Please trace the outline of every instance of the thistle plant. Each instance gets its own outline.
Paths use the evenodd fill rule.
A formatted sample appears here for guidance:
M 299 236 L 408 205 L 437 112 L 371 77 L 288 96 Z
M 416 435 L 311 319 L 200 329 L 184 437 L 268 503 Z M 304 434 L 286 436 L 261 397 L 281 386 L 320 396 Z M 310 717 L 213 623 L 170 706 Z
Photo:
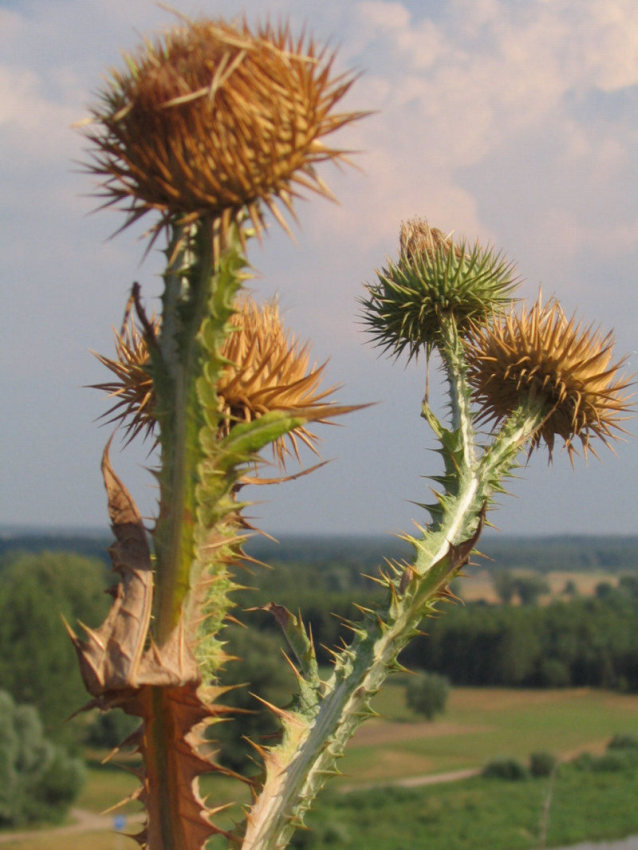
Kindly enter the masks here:
M 391 672 L 400 668 L 399 653 L 449 592 L 449 584 L 471 557 L 493 498 L 525 449 L 562 438 L 572 456 L 577 438 L 587 452 L 596 438 L 610 444 L 628 409 L 627 380 L 612 361 L 611 339 L 566 319 L 556 303 L 518 313 L 512 297 L 517 281 L 512 264 L 494 250 L 457 241 L 417 219 L 402 226 L 399 257 L 382 269 L 362 300 L 363 318 L 375 343 L 397 357 L 439 354 L 449 388 L 450 414 L 442 422 L 424 398 L 421 412 L 439 442 L 443 466 L 428 521 L 406 538 L 414 553 L 408 562 L 389 562 L 376 579 L 386 592 L 379 610 L 359 609 L 351 643 L 333 650 L 333 666 L 327 678 L 320 676 L 313 641 L 301 618 L 271 600 L 261 600 L 283 629 L 299 688 L 290 706 L 269 706 L 282 723 L 280 741 L 268 747 L 254 744 L 264 772 L 253 784 L 252 804 L 226 829 L 218 824 L 219 807 L 200 798 L 197 779 L 206 772 L 223 771 L 204 744 L 204 728 L 230 715 L 223 703 L 224 625 L 233 618 L 233 595 L 249 529 L 242 492 L 270 458 L 283 469 L 302 443 L 315 450 L 315 426 L 355 409 L 332 402 L 332 388 L 321 388 L 323 367 L 310 364 L 309 349 L 283 328 L 276 304 L 258 305 L 244 290 L 250 271 L 244 252 L 271 215 L 284 227 L 300 190 L 331 194 L 315 170 L 319 162 L 344 160 L 344 152 L 326 144 L 325 137 L 363 114 L 334 111 L 354 80 L 351 74 L 333 76 L 333 57 L 303 38 L 294 40 L 288 29 L 184 20 L 180 26 L 126 58 L 124 71 L 114 71 L 92 114 L 90 171 L 99 178 L 106 205 L 124 206 L 127 225 L 154 213 L 149 239 L 165 241 L 166 265 L 160 315 L 147 315 L 139 286 L 132 290 L 128 316 L 116 340 L 115 357 L 99 356 L 111 374 L 100 386 L 112 398 L 107 417 L 120 423 L 127 439 L 148 438 L 158 447 L 159 506 L 152 531 L 147 533 L 135 503 L 111 466 L 107 445 L 102 466 L 115 542 L 110 551 L 119 580 L 110 613 L 102 625 L 80 637 L 70 630 L 92 705 L 106 711 L 117 706 L 140 718 L 140 728 L 129 740 L 142 756 L 139 797 L 146 807 L 148 822 L 136 840 L 151 850 L 197 850 L 216 833 L 241 850 L 278 850 L 285 847 L 321 788 L 338 770 L 338 761 L 356 728 L 374 713 L 370 701 Z

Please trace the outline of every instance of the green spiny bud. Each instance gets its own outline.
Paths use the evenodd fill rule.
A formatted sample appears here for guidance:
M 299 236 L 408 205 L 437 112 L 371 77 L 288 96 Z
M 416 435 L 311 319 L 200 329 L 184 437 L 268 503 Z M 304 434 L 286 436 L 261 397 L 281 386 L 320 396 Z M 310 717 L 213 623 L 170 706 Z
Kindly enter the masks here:
M 387 267 L 377 272 L 378 282 L 367 287 L 369 296 L 362 300 L 364 321 L 368 326 L 375 343 L 398 357 L 406 350 L 409 358 L 416 357 L 424 347 L 428 353 L 442 343 L 442 327 L 451 321 L 460 333 L 465 331 L 471 322 L 484 319 L 511 303 L 510 294 L 517 283 L 513 265 L 499 253 L 476 242 L 471 248 L 463 242 L 456 244 L 447 236 L 418 218 L 401 225 L 401 252 L 398 262 L 389 261 Z

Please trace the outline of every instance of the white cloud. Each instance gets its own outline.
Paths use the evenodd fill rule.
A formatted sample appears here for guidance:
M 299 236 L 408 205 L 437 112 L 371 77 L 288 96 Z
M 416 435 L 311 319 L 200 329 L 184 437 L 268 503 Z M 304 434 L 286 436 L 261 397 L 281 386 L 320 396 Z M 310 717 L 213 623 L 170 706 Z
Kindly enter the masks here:
M 580 11 L 572 36 L 572 73 L 587 81 L 588 85 L 600 87 L 604 92 L 638 84 L 638 6 L 631 0 L 588 0 Z M 563 13 L 567 19 L 570 15 L 569 4 L 562 3 Z
M 31 164 L 41 168 L 44 164 L 56 161 L 66 154 L 73 155 L 80 145 L 75 142 L 71 126 L 78 115 L 78 109 L 71 104 L 72 98 L 66 103 L 47 98 L 42 90 L 42 81 L 38 74 L 27 69 L 0 67 L 0 131 L 2 135 L 4 165 L 13 169 Z M 75 81 L 71 81 L 71 89 L 76 91 Z
M 6 9 L 0 9 L 0 44 L 5 44 L 16 39 L 20 35 L 24 25 L 24 19 L 18 14 Z
M 526 176 L 497 166 L 501 157 L 527 172 L 531 181 L 548 184 L 548 203 L 553 204 L 553 189 L 562 191 L 566 217 L 577 222 L 591 209 L 579 202 L 579 194 L 603 190 L 617 197 L 628 190 L 623 173 L 633 160 L 635 139 L 611 120 L 607 128 L 598 125 L 585 113 L 574 117 L 570 105 L 591 91 L 611 91 L 615 86 L 635 84 L 638 79 L 638 5 L 614 0 L 585 0 L 576 7 L 566 2 L 513 4 L 496 0 L 458 0 L 437 17 L 436 24 L 425 17 L 419 21 L 400 3 L 367 2 L 356 5 L 357 29 L 374 51 L 368 58 L 369 73 L 359 82 L 356 92 L 363 104 L 379 110 L 380 117 L 350 129 L 355 147 L 374 149 L 364 161 L 372 186 L 360 189 L 372 197 L 360 204 L 367 211 L 366 224 L 377 210 L 377 231 L 393 226 L 389 218 L 402 199 L 408 208 L 420 202 L 424 213 L 443 217 L 453 207 L 451 226 L 476 227 L 484 234 L 499 228 L 497 219 L 476 221 L 485 199 L 471 198 L 463 171 L 485 167 L 492 175 L 494 189 L 506 181 L 520 182 Z M 532 149 L 524 160 L 510 155 L 545 138 L 555 143 L 545 147 L 539 159 Z M 591 230 L 586 219 L 571 232 L 575 251 Z
M 363 27 L 368 29 L 405 32 L 411 25 L 411 16 L 409 10 L 400 2 L 382 2 L 382 0 L 368 0 L 357 4 L 357 15 L 363 23 Z

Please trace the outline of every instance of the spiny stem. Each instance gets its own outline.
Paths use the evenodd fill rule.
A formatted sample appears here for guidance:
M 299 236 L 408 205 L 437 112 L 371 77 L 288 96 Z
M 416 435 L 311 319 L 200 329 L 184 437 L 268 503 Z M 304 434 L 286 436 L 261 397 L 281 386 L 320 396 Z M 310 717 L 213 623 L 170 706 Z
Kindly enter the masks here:
M 189 228 L 175 227 L 168 250 L 170 263 L 164 278 L 165 286 L 159 349 L 161 360 L 161 378 L 155 381 L 162 453 L 162 472 L 160 478 L 160 513 L 156 531 L 157 581 L 155 635 L 160 644 L 166 641 L 178 622 L 184 598 L 190 587 L 189 572 L 193 554 L 193 530 L 196 510 L 193 473 L 201 459 L 198 433 L 203 421 L 195 396 L 195 386 L 199 368 L 197 332 L 206 314 L 213 266 L 212 240 L 206 236 L 211 224 L 205 220 Z
M 452 417 L 451 418 L 452 430 L 461 432 L 463 455 L 469 468 L 473 465 L 475 456 L 475 438 L 470 405 L 471 394 L 466 375 L 466 363 L 463 345 L 453 318 L 447 317 L 441 321 L 441 332 L 442 342 L 439 349 L 442 357 L 448 381 Z

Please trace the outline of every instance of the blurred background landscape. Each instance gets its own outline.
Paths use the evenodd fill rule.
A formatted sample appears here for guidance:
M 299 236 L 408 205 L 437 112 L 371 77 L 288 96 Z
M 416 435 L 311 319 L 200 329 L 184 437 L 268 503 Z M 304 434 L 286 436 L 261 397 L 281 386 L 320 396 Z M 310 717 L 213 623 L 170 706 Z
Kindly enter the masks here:
M 635 794 L 638 781 L 638 536 L 519 538 L 488 534 L 480 542 L 480 551 L 438 606 L 445 615 L 424 621 L 423 632 L 399 659 L 411 673 L 395 674 L 374 702 L 379 716 L 362 727 L 348 747 L 341 771 L 310 818 L 311 831 L 298 833 L 293 847 L 359 847 L 363 839 L 372 850 L 394 850 L 427 835 L 432 847 L 484 848 L 488 837 L 495 848 L 536 848 L 543 829 L 547 847 L 580 840 L 638 834 Z M 105 590 L 111 583 L 107 530 L 59 532 L 4 526 L 0 534 L 0 762 L 12 784 L 0 784 L 0 842 L 12 835 L 11 846 L 28 850 L 85 847 L 88 839 L 96 850 L 119 848 L 126 839 L 120 831 L 135 831 L 136 803 L 127 803 L 118 815 L 98 815 L 136 790 L 135 777 L 103 758 L 135 728 L 135 722 L 116 711 L 104 716 L 94 709 L 69 718 L 87 703 L 74 653 L 60 619 L 97 626 L 109 608 Z M 287 536 L 276 542 L 256 535 L 247 545 L 247 554 L 273 568 L 248 563 L 237 572 L 246 589 L 237 594 L 239 625 L 227 628 L 228 651 L 239 658 L 226 669 L 226 684 L 238 685 L 225 702 L 246 711 L 240 722 L 213 726 L 211 744 L 225 765 L 249 775 L 259 773 L 254 752 L 243 736 L 265 745 L 277 734 L 277 721 L 251 694 L 285 707 L 294 688 L 294 678 L 280 651 L 285 648 L 274 617 L 256 609 L 271 601 L 302 611 L 312 631 L 324 675 L 330 675 L 330 648 L 349 638 L 349 623 L 359 616 L 353 602 L 373 609 L 381 592 L 369 577 L 388 567 L 385 559 L 409 558 L 409 546 L 395 538 Z M 229 779 L 205 779 L 204 790 L 222 801 L 238 794 Z M 32 747 L 18 760 L 15 739 L 28 726 Z M 132 768 L 137 758 L 125 749 L 113 760 Z

